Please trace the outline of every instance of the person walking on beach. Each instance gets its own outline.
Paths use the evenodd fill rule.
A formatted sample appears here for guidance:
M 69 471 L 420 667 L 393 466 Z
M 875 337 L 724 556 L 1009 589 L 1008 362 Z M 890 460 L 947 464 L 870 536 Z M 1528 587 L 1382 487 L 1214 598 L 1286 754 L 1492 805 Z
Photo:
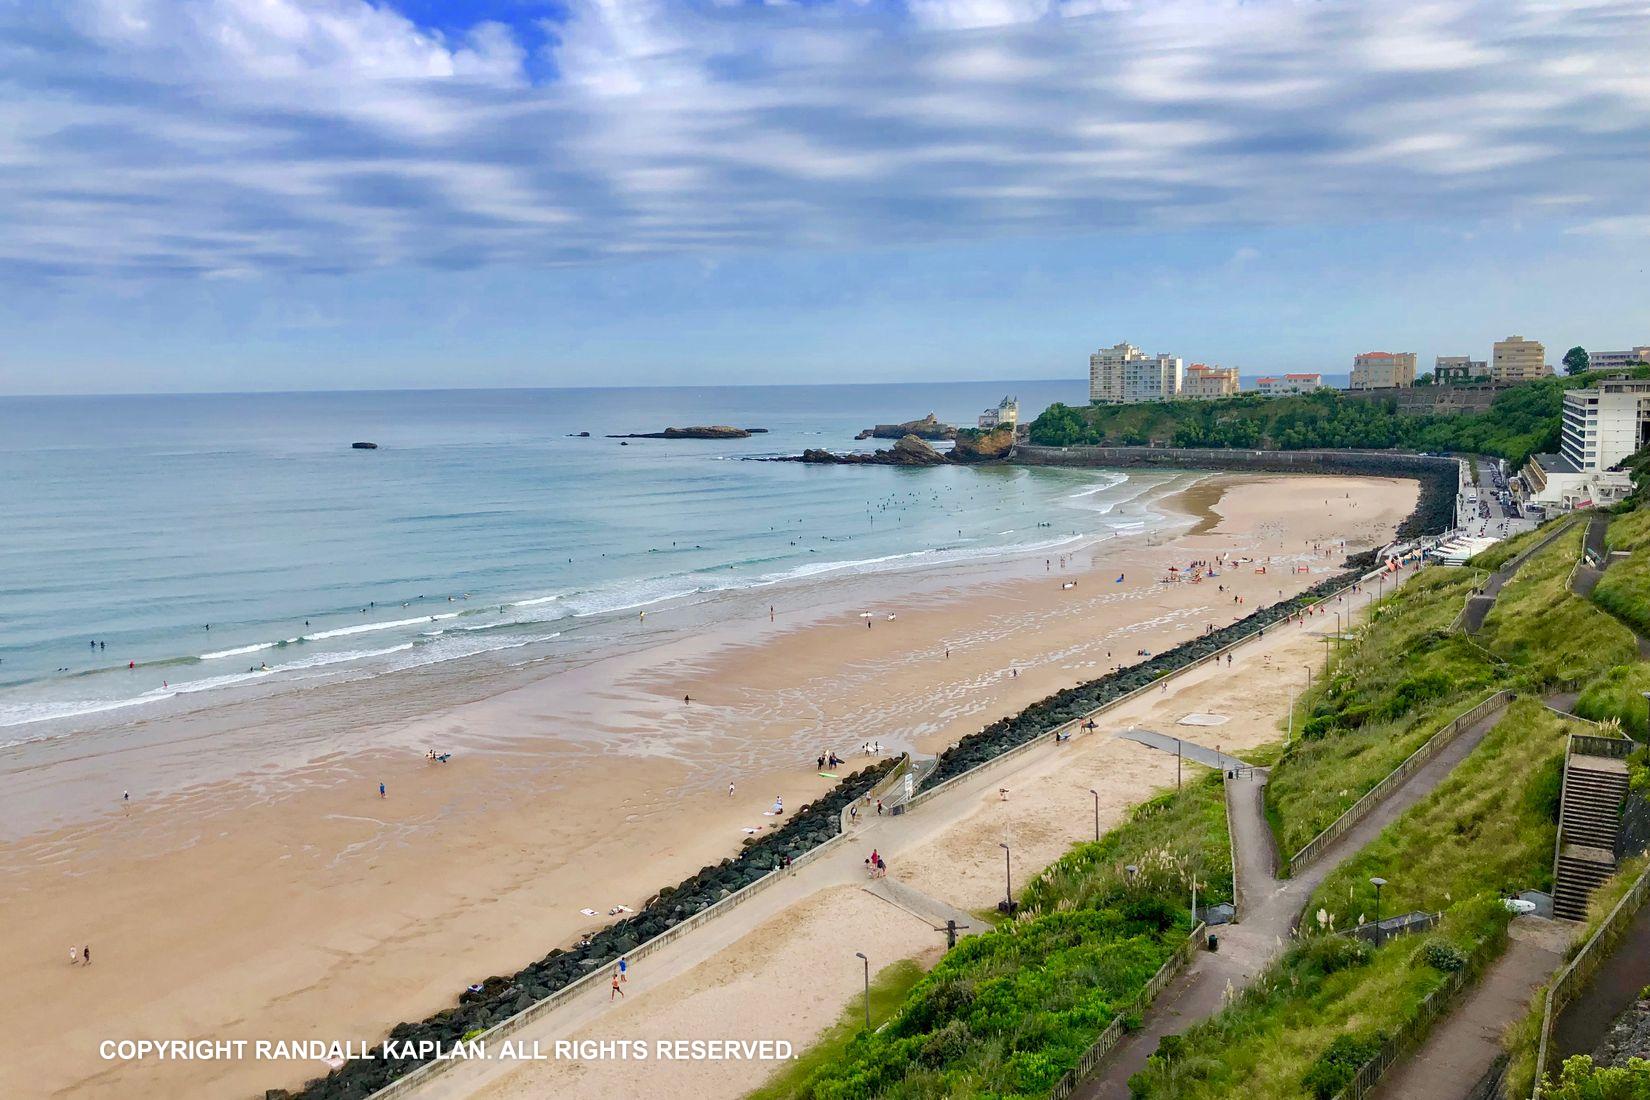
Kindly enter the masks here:
M 386 791 L 386 785 L 381 781 L 378 786 L 378 791 L 381 799 L 387 798 Z
M 71 965 L 77 965 L 79 962 L 79 951 L 77 947 L 71 946 L 69 954 Z
M 89 945 L 84 945 L 81 950 L 83 965 L 87 966 L 91 965 L 91 957 Z
M 620 988 L 621 978 L 619 970 L 615 970 L 612 975 L 611 983 L 610 1002 L 615 995 L 619 997 L 624 997 L 624 991 Z
M 627 982 L 627 972 L 628 966 L 627 961 L 622 955 L 618 962 L 618 970 L 620 983 Z
M 735 794 L 735 783 L 730 782 L 728 786 L 728 796 L 731 797 Z

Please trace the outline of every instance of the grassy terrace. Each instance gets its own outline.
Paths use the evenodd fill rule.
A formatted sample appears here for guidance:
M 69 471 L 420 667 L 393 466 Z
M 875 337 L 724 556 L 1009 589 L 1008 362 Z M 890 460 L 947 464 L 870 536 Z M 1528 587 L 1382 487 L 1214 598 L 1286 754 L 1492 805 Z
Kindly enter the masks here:
M 1131 1084 L 1136 1095 L 1156 1100 L 1230 1097 L 1263 1100 L 1333 1095 L 1383 1040 L 1413 1017 L 1425 997 L 1462 966 L 1479 965 L 1499 950 L 1508 918 L 1496 895 L 1503 886 L 1542 886 L 1548 878 L 1557 813 L 1558 769 L 1570 723 L 1532 701 L 1520 702 L 1442 785 L 1386 829 L 1377 840 L 1327 880 L 1308 907 L 1310 934 L 1223 1013 L 1166 1043 Z M 1400 937 L 1376 951 L 1342 937 L 1317 932 L 1316 912 L 1324 910 L 1324 927 L 1346 927 L 1374 914 L 1369 877 L 1377 873 L 1389 879 L 1382 911 L 1441 910 L 1446 915 L 1437 930 L 1425 937 Z
M 1637 653 L 1633 633 L 1598 608 L 1568 592 L 1567 581 L 1581 551 L 1584 530 L 1579 526 L 1533 556 L 1506 585 L 1484 625 L 1483 642 L 1515 667 L 1520 682 L 1531 690 L 1581 685 L 1610 667 L 1635 662 Z
M 1650 511 L 1640 510 L 1615 518 L 1611 524 L 1607 541 L 1611 550 L 1628 551 L 1628 556 L 1618 560 L 1605 572 L 1592 594 L 1593 601 L 1641 635 L 1650 636 L 1650 521 L 1645 520 Z
M 1286 859 L 1332 822 L 1455 715 L 1492 692 L 1498 669 L 1492 657 L 1449 629 L 1468 594 L 1481 575 L 1471 569 L 1427 571 L 1390 596 L 1353 642 L 1343 644 L 1327 680 L 1321 677 L 1302 701 L 1294 723 L 1298 735 L 1275 768 L 1267 790 L 1267 809 L 1282 857 Z
M 1127 822 L 1095 842 L 1079 844 L 1024 889 L 1020 917 L 962 942 L 913 988 L 882 1030 L 832 1044 L 825 1057 L 804 1056 L 811 1070 L 771 1080 L 757 1095 L 763 1098 L 961 1097 L 1028 1097 L 1046 1095 L 1117 1015 L 1132 1011 L 1139 992 L 1188 934 L 1190 878 L 1194 872 L 1210 901 L 1231 897 L 1229 846 L 1219 774 L 1210 774 L 1137 807 Z M 1140 869 L 1132 878 L 1123 869 L 1131 863 Z

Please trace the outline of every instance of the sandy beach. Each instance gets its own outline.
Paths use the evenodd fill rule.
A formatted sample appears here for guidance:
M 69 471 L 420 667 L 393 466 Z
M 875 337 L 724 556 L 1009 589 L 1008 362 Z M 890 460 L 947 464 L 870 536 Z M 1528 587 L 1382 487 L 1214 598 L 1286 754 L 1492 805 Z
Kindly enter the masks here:
M 126 1063 L 99 1058 L 100 1040 L 126 1038 L 318 1038 L 372 1044 L 394 1023 L 444 1008 L 466 983 L 514 968 L 607 922 L 613 906 L 640 907 L 655 890 L 731 853 L 777 795 L 792 809 L 829 788 L 814 758 L 829 749 L 860 765 L 862 743 L 931 752 L 1045 695 L 1199 634 L 1336 571 L 1345 554 L 1383 543 L 1416 502 L 1413 481 L 1248 475 L 1205 479 L 1164 505 L 1183 513 L 1182 534 L 1113 540 L 1067 556 L 861 578 L 789 592 L 727 604 L 728 616 L 658 645 L 644 644 L 437 712 L 396 717 L 361 751 L 298 752 L 252 771 L 78 814 L 72 823 L 27 834 L 0 847 L 0 971 L 13 994 L 0 1009 L 5 1034 L 52 1037 L 12 1047 L 0 1061 L 0 1094 L 11 1096 L 236 1096 L 293 1086 L 324 1071 L 320 1062 L 212 1061 Z M 1042 796 L 1050 820 L 998 820 L 987 803 L 952 838 L 937 833 L 900 865 L 902 880 L 966 909 L 990 904 L 999 883 L 992 867 L 973 865 L 977 833 L 1012 827 L 1028 871 L 1064 850 L 1097 782 L 1108 821 L 1173 777 L 1174 760 L 1140 747 L 1093 739 L 1079 768 Z M 873 929 L 889 960 L 931 953 L 935 937 L 921 922 L 851 890 L 819 896 L 707 970 L 624 1005 L 635 1028 L 688 1037 L 691 1018 L 736 1018 L 750 990 L 782 990 L 809 978 L 771 957 L 794 934 L 837 950 L 843 927 Z M 1299 654 L 1281 653 L 1247 677 L 1209 682 L 1199 707 L 1226 711 L 1228 723 L 1187 734 L 1235 748 L 1270 739 L 1272 721 L 1245 721 L 1246 711 L 1281 712 Z M 764 1015 L 777 1036 L 804 1042 L 836 1017 L 858 978 L 831 973 L 811 1007 Z M 83 792 L 93 780 L 118 791 L 140 762 L 76 761 L 73 787 L 43 767 L 25 777 L 35 798 Z M 1224 553 L 1255 559 L 1201 584 L 1165 583 L 1170 567 Z M 732 1075 L 681 1081 L 697 1095 L 734 1095 L 759 1081 Z M 212 752 L 211 730 L 140 751 L 165 758 Z M 233 734 L 280 744 L 278 722 Z M 92 944 L 94 965 L 70 968 L 68 948 Z M 430 746 L 455 754 L 447 765 L 425 760 Z M 1192 709 L 1172 691 L 1161 706 Z M 1284 645 L 1322 646 L 1303 634 Z

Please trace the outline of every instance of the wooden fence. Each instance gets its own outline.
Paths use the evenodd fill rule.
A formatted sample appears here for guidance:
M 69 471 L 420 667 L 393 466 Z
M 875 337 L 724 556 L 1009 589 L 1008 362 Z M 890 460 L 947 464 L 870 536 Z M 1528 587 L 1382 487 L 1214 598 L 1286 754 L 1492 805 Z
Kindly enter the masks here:
M 1080 1082 L 1100 1064 L 1120 1040 L 1126 1029 L 1127 1017 L 1134 1012 L 1144 1012 L 1162 990 L 1180 971 L 1207 939 L 1207 924 L 1199 922 L 1187 939 L 1159 969 L 1143 989 L 1129 1009 L 1118 1013 L 1072 1069 L 1056 1084 L 1050 1095 L 1050 1100 L 1067 1100 Z
M 1505 928 L 1476 945 L 1469 965 L 1455 972 L 1425 997 L 1414 1014 L 1383 1044 L 1379 1053 L 1360 1068 L 1352 1080 L 1335 1096 L 1333 1100 L 1360 1100 L 1373 1091 L 1387 1070 L 1420 1045 L 1438 1018 L 1450 1011 L 1455 995 L 1480 975 L 1482 971 L 1499 953 L 1506 940 Z

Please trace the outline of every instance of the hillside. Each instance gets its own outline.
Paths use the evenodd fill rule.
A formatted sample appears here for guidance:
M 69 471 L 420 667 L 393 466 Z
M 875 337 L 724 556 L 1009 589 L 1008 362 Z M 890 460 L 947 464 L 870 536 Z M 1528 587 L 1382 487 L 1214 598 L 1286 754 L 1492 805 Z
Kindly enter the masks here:
M 1181 447 L 1219 447 L 1294 450 L 1320 448 L 1398 448 L 1421 451 L 1457 451 L 1498 456 L 1518 467 L 1531 454 L 1557 450 L 1563 390 L 1595 383 L 1599 375 L 1585 374 L 1573 377 L 1547 379 L 1515 387 L 1498 395 L 1492 407 L 1484 413 L 1447 416 L 1401 416 L 1391 401 L 1348 397 L 1333 389 L 1289 397 L 1266 398 L 1253 393 L 1215 401 L 1182 401 L 1087 407 L 1052 405 L 1029 426 L 1032 443 L 1051 446 L 1160 444 Z M 1635 375 L 1650 376 L 1650 368 L 1639 368 Z

